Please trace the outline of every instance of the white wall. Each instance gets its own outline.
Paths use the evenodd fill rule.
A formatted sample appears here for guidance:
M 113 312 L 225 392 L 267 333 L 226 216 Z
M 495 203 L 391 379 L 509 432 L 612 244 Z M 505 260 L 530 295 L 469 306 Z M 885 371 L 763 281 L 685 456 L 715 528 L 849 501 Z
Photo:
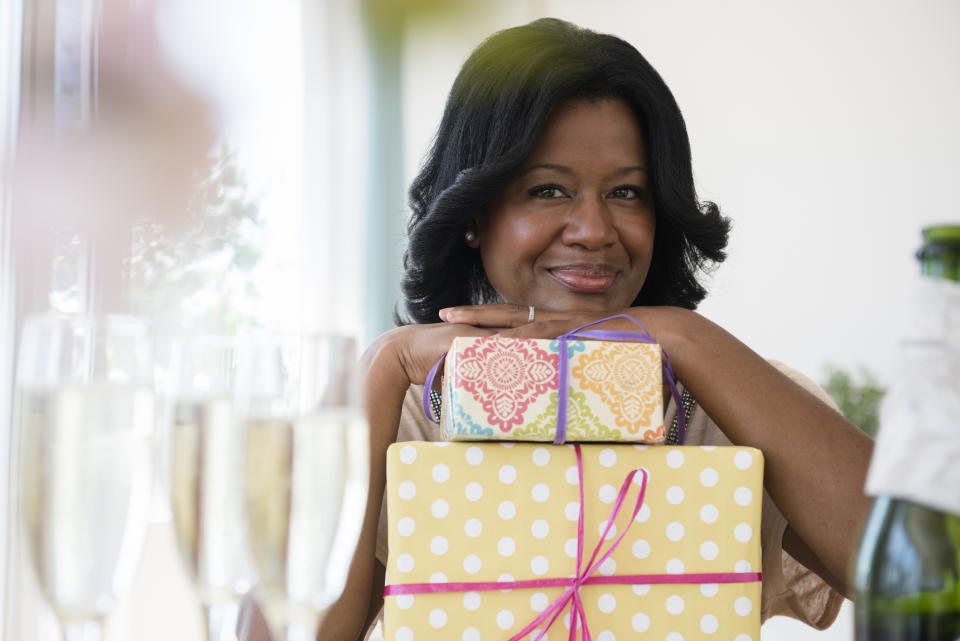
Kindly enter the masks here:
M 715 274 L 700 310 L 766 357 L 782 360 L 821 382 L 827 362 L 853 368 L 863 363 L 886 379 L 894 366 L 903 292 L 916 270 L 912 252 L 919 246 L 919 229 L 926 224 L 960 218 L 954 204 L 954 184 L 959 174 L 960 114 L 960 4 L 952 0 L 930 0 L 920 3 L 860 0 L 792 2 L 681 0 L 676 2 L 592 0 L 529 0 L 464 6 L 460 11 L 418 17 L 410 26 L 406 55 L 406 169 L 411 178 L 437 126 L 446 94 L 459 67 L 474 46 L 494 30 L 550 15 L 628 39 L 652 62 L 672 89 L 687 120 L 700 195 L 715 200 L 734 221 L 728 259 Z

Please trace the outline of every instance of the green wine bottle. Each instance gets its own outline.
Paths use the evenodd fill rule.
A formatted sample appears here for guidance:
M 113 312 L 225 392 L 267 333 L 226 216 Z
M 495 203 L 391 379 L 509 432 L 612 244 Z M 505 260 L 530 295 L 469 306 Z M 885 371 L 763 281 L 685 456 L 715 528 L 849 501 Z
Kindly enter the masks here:
M 923 273 L 914 310 L 917 319 L 911 330 L 913 337 L 904 344 L 904 360 L 900 382 L 891 386 L 881 410 L 881 425 L 867 482 L 867 492 L 876 497 L 864 529 L 854 568 L 856 641 L 960 641 L 960 226 L 937 226 L 923 230 L 924 246 L 918 253 Z

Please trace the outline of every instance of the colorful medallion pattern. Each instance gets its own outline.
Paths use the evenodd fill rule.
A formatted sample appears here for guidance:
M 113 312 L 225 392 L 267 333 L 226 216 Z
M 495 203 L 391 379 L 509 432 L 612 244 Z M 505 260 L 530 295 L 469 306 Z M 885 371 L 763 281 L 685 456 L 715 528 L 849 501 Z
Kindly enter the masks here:
M 540 349 L 533 341 L 501 338 L 495 335 L 480 340 L 466 348 L 457 364 L 455 375 L 459 386 L 481 400 L 481 406 L 487 414 L 488 423 L 506 433 L 522 423 L 523 414 L 529 404 L 549 390 L 557 390 L 557 375 L 558 355 Z
M 569 439 L 577 441 L 613 441 L 622 440 L 622 434 L 619 429 L 609 428 L 590 410 L 585 393 L 571 391 L 568 396 L 567 433 Z M 520 440 L 548 441 L 553 439 L 556 431 L 556 421 L 558 405 L 558 393 L 553 391 L 550 395 L 550 402 L 546 409 L 530 424 L 513 430 L 512 435 Z
M 663 406 L 657 397 L 659 390 L 660 364 L 654 352 L 644 345 L 629 343 L 607 343 L 607 349 L 581 355 L 571 371 L 572 377 L 579 381 L 581 388 L 599 394 L 604 403 L 612 410 L 617 425 L 636 435 L 641 428 L 651 424 L 654 410 Z M 662 440 L 663 426 L 661 422 L 659 428 L 645 431 L 644 440 Z

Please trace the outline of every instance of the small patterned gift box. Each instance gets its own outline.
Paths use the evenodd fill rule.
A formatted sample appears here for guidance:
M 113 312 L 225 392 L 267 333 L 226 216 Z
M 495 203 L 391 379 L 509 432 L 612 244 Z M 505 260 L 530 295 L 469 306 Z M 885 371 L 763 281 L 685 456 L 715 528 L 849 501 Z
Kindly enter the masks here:
M 761 579 L 760 536 L 763 460 L 759 450 L 739 447 L 650 447 L 642 445 L 407 442 L 391 445 L 387 457 L 387 484 L 389 553 L 385 594 L 385 638 L 389 641 L 448 639 L 470 641 L 506 641 L 568 638 L 572 626 L 577 637 L 608 641 L 631 639 L 683 640 L 716 639 L 759 640 Z
M 485 440 L 554 441 L 558 424 L 565 424 L 565 441 L 622 441 L 654 443 L 663 441 L 666 435 L 663 422 L 662 362 L 660 346 L 655 343 L 574 339 L 567 341 L 567 360 L 560 357 L 560 339 L 515 339 L 492 336 L 456 338 L 446 358 L 442 396 L 441 425 L 445 440 Z M 564 379 L 567 383 L 566 417 L 558 419 Z

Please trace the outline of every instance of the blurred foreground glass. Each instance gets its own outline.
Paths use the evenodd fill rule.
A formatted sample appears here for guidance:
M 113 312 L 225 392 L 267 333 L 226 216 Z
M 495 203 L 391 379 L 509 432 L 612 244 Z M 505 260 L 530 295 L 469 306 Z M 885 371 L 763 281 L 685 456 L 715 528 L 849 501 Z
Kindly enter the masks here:
M 170 436 L 170 496 L 176 537 L 181 557 L 196 588 L 205 615 L 208 641 L 233 638 L 241 599 L 251 588 L 256 577 L 248 557 L 244 511 L 244 441 L 242 427 L 236 421 L 233 402 L 235 341 L 229 336 L 195 335 L 176 338 L 171 349 L 172 425 Z
M 20 345 L 17 373 L 17 418 L 21 443 L 21 503 L 30 555 L 39 585 L 60 622 L 66 641 L 95 641 L 101 638 L 102 624 L 132 580 L 145 536 L 151 497 L 151 453 L 154 413 L 152 339 L 147 322 L 130 317 L 108 316 L 98 318 L 45 315 L 26 320 Z
M 359 405 L 355 382 L 356 352 L 354 339 L 333 335 L 307 335 L 291 333 L 250 332 L 238 344 L 237 408 L 246 426 L 246 505 L 252 558 L 259 576 L 256 595 L 275 641 L 313 640 L 326 608 L 341 594 L 362 524 L 368 481 L 368 426 Z

